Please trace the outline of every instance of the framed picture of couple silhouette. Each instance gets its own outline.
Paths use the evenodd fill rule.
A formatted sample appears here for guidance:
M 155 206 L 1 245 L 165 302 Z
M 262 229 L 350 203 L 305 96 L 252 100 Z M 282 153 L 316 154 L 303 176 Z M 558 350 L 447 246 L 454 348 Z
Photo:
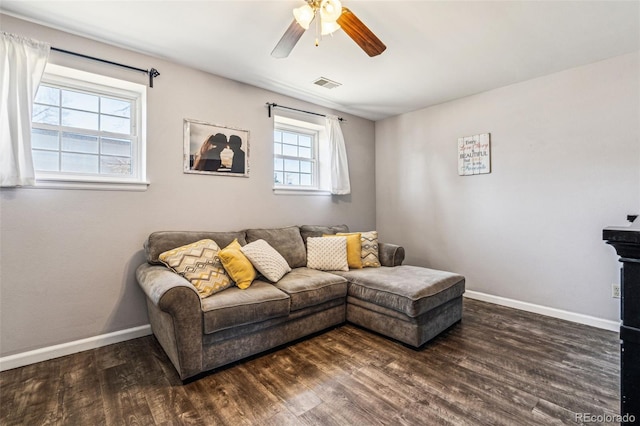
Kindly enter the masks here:
M 200 121 L 184 119 L 184 173 L 245 177 L 249 177 L 249 131 L 215 125 Z

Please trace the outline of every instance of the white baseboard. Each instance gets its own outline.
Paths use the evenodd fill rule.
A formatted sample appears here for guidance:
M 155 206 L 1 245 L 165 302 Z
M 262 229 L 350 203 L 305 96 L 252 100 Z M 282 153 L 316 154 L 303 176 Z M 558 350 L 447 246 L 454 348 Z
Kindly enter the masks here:
M 464 296 L 468 298 L 526 311 L 565 320 L 611 331 L 620 331 L 620 322 L 595 317 L 530 303 L 502 297 L 470 290 L 466 290 Z
M 136 327 L 96 336 L 79 340 L 16 354 L 4 357 L 0 357 L 0 371 L 4 371 L 48 360 L 80 352 L 105 346 L 141 337 L 152 334 L 150 324 Z

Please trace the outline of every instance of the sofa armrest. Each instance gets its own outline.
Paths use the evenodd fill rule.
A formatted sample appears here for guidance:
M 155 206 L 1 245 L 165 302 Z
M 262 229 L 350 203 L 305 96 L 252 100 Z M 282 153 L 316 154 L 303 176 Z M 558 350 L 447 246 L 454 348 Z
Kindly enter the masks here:
M 382 266 L 387 266 L 391 267 L 396 266 L 400 266 L 405 258 L 405 251 L 403 247 L 395 244 L 379 242 L 378 246 L 379 248 L 379 259 Z
M 197 291 L 188 281 L 179 275 L 173 272 L 164 266 L 154 266 L 147 264 L 143 264 L 137 269 L 136 274 L 137 280 L 140 286 L 152 303 L 166 312 L 171 312 L 172 306 L 164 306 L 168 309 L 163 309 L 161 305 L 162 298 L 170 290 L 174 288 L 181 288 L 180 291 L 185 291 L 185 295 L 192 291 L 197 296 Z M 201 310 L 199 301 L 199 297 L 197 297 L 198 305 L 198 310 Z
M 203 316 L 200 298 L 196 290 L 187 280 L 163 266 L 155 266 L 148 264 L 142 264 L 136 271 L 137 281 L 147 296 L 148 302 L 149 318 L 153 332 L 175 366 L 182 380 L 200 372 L 203 364 L 202 356 Z

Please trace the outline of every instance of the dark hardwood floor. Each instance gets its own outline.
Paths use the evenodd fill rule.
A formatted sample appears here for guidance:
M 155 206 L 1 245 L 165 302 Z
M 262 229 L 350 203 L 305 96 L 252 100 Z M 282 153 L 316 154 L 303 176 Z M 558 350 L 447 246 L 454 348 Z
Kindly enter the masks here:
M 176 425 L 180 424 L 221 425 L 514 425 L 577 424 L 576 413 L 617 414 L 619 406 L 619 358 L 617 333 L 606 331 L 473 300 L 465 300 L 463 321 L 417 351 L 383 337 L 351 325 L 342 326 L 278 350 L 238 363 L 182 385 L 168 359 L 153 336 L 149 336 L 0 373 L 0 425 Z

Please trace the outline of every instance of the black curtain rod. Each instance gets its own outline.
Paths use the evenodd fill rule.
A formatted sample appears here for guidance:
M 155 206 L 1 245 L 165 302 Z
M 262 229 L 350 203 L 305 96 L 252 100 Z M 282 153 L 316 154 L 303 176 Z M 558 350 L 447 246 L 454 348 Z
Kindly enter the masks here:
M 272 108 L 281 108 L 295 111 L 308 114 L 324 117 L 326 117 L 326 115 L 324 114 L 308 111 L 290 107 L 279 105 L 275 103 L 265 103 L 268 107 L 268 117 L 271 118 L 272 114 Z M 341 117 L 337 117 L 340 122 L 347 121 Z
M 51 47 L 51 50 L 79 57 L 96 61 L 120 67 L 136 71 L 142 72 L 149 75 L 149 86 L 153 89 L 153 79 L 160 75 L 159 71 L 154 68 L 147 70 L 111 61 L 82 54 L 54 47 Z

